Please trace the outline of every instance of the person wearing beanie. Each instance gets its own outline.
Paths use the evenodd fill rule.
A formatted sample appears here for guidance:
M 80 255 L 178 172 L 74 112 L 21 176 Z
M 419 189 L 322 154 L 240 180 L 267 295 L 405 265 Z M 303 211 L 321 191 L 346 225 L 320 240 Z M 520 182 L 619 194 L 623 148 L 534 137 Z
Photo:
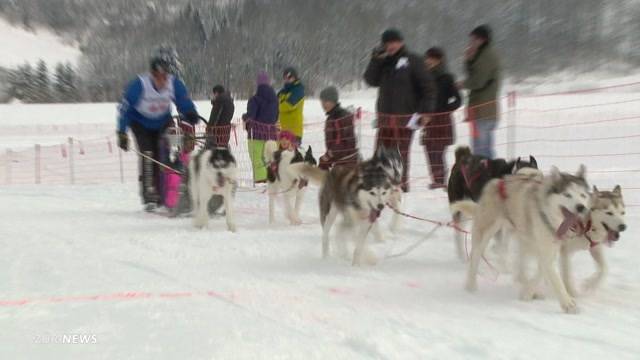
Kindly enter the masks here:
M 278 117 L 279 109 L 279 102 L 275 91 L 271 84 L 269 75 L 265 71 L 260 71 L 257 76 L 256 84 L 257 85 L 255 94 L 249 100 L 247 106 L 247 112 L 242 116 L 247 132 L 249 154 L 252 164 L 254 183 L 264 183 L 267 179 L 267 167 L 263 159 L 264 147 L 267 140 L 276 140 L 278 131 L 276 124 Z
M 324 89 L 320 93 L 320 97 L 321 105 L 327 116 L 324 129 L 325 137 L 325 147 L 326 151 L 324 155 L 320 157 L 319 165 L 320 169 L 329 170 L 334 166 L 353 166 L 357 165 L 359 159 L 357 145 L 354 128 L 354 115 L 340 106 L 338 91 L 333 85 Z
M 297 70 L 291 67 L 287 67 L 283 72 L 284 87 L 278 92 L 279 106 L 279 123 L 282 130 L 286 130 L 292 132 L 296 137 L 299 146 L 303 136 L 303 114 L 305 95 L 305 89 L 299 78 Z
M 142 199 L 145 209 L 151 211 L 163 203 L 164 198 L 160 192 L 163 173 L 160 168 L 153 160 L 162 161 L 158 145 L 164 131 L 172 120 L 171 104 L 175 103 L 178 111 L 188 122 L 195 125 L 199 120 L 199 115 L 185 85 L 177 76 L 178 66 L 178 61 L 173 51 L 169 51 L 165 48 L 161 48 L 151 57 L 149 65 L 149 72 L 138 76 L 128 84 L 118 108 L 117 134 L 118 138 L 118 146 L 125 151 L 129 151 L 129 136 L 127 132 L 130 128 L 136 140 L 138 151 L 145 156 L 140 156 L 139 177 Z
M 206 148 L 217 147 L 228 147 L 230 137 L 231 123 L 235 110 L 234 101 L 229 92 L 221 85 L 213 86 L 211 100 L 212 108 L 206 130 L 207 135 Z
M 376 106 L 377 116 L 377 124 L 376 147 L 399 149 L 402 159 L 404 168 L 401 185 L 404 192 L 409 192 L 409 155 L 414 130 L 406 126 L 415 113 L 422 115 L 422 124 L 429 121 L 428 113 L 433 112 L 436 98 L 434 82 L 425 68 L 421 57 L 409 51 L 405 46 L 402 33 L 396 29 L 386 29 L 381 36 L 381 43 L 373 49 L 371 59 L 364 74 L 364 79 L 368 85 L 379 88 Z
M 450 74 L 447 68 L 445 55 L 443 49 L 436 47 L 432 47 L 425 52 L 425 64 L 427 69 L 431 74 L 435 81 L 437 89 L 436 106 L 434 110 L 436 114 L 432 117 L 430 122 L 424 127 L 421 142 L 424 147 L 426 156 L 430 166 L 432 181 L 430 185 L 430 189 L 442 188 L 446 188 L 446 148 L 455 142 L 454 128 L 451 113 L 460 107 L 461 103 L 461 97 L 459 91 L 455 85 L 454 76 Z
M 467 76 L 465 80 L 459 83 L 457 87 L 469 90 L 467 120 L 471 122 L 472 128 L 472 153 L 491 159 L 495 157 L 494 146 L 494 131 L 497 125 L 499 112 L 497 99 L 501 82 L 499 58 L 492 45 L 492 32 L 488 25 L 480 25 L 471 31 L 469 35 L 470 40 L 469 45 L 465 52 L 465 68 Z

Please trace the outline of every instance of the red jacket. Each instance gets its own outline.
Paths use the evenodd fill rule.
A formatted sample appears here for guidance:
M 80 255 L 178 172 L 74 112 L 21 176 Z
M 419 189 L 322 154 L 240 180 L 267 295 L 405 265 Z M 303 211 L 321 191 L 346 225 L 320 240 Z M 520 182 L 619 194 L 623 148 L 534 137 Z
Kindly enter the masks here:
M 357 152 L 357 143 L 355 135 L 354 122 L 354 115 L 347 111 L 337 104 L 335 108 L 327 113 L 327 118 L 325 124 L 325 146 L 327 151 L 333 159 L 337 161 L 344 157 L 347 157 Z

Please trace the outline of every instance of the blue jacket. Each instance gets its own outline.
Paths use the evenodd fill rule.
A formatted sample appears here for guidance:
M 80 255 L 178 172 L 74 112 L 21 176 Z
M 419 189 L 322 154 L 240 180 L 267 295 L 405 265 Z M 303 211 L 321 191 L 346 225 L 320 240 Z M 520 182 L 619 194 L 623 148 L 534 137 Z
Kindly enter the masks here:
M 150 130 L 157 130 L 162 129 L 171 118 L 171 103 L 175 103 L 179 113 L 184 114 L 192 112 L 196 112 L 195 106 L 191 99 L 183 82 L 172 75 L 169 75 L 166 88 L 159 91 L 155 89 L 151 80 L 150 74 L 144 74 L 139 76 L 129 84 L 125 90 L 122 101 L 119 106 L 118 125 L 118 131 L 125 132 L 131 123 L 135 122 Z
M 246 121 L 246 128 L 249 133 L 249 138 L 257 140 L 275 140 L 277 136 L 277 129 L 275 125 L 278 119 L 279 109 L 279 103 L 274 89 L 269 85 L 263 84 L 257 86 L 256 94 L 249 99 L 247 106 L 247 112 L 243 117 Z

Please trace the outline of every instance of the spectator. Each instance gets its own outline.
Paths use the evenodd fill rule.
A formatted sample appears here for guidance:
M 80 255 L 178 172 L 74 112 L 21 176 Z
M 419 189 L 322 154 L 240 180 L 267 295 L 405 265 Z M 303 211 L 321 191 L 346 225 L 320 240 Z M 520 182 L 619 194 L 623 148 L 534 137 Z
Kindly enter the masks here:
M 410 147 L 414 130 L 406 126 L 413 113 L 423 114 L 423 122 L 429 121 L 427 113 L 433 112 L 435 101 L 435 86 L 429 74 L 425 68 L 421 57 L 410 52 L 406 49 L 402 35 L 397 29 L 388 29 L 382 33 L 382 44 L 376 47 L 364 75 L 365 81 L 371 86 L 378 87 L 377 112 L 377 146 L 399 149 L 403 161 L 404 169 L 402 180 L 402 190 L 407 193 L 409 189 L 409 161 Z
M 294 68 L 290 67 L 283 71 L 284 87 L 278 92 L 279 104 L 279 121 L 281 130 L 290 132 L 294 134 L 298 145 L 301 144 L 303 133 L 303 112 L 305 96 L 305 92 L 304 87 L 299 78 L 297 71 Z
M 458 90 L 455 84 L 453 75 L 449 73 L 446 64 L 445 55 L 442 49 L 434 47 L 427 50 L 425 54 L 425 63 L 428 70 L 431 74 L 436 83 L 437 93 L 435 109 L 435 114 L 431 117 L 431 121 L 426 125 L 423 131 L 422 143 L 425 147 L 425 152 L 430 165 L 432 181 L 430 189 L 445 188 L 446 172 L 446 158 L 445 153 L 447 146 L 451 145 L 455 142 L 454 135 L 454 130 L 451 113 L 460 107 L 461 103 L 461 98 Z
M 264 183 L 267 179 L 267 169 L 263 159 L 264 147 L 267 140 L 277 140 L 277 129 L 275 124 L 278 118 L 278 98 L 271 84 L 268 74 L 262 70 L 257 77 L 257 85 L 256 92 L 249 100 L 247 106 L 247 113 L 242 116 L 245 123 L 245 127 L 248 133 L 248 142 L 249 154 L 252 162 L 254 183 Z
M 232 121 L 235 109 L 233 99 L 228 91 L 226 91 L 222 85 L 215 85 L 212 90 L 212 108 L 207 127 L 207 147 L 228 147 L 230 137 L 231 121 Z
M 474 127 L 472 143 L 473 153 L 490 159 L 494 158 L 494 133 L 498 120 L 498 107 L 497 98 L 500 85 L 500 65 L 498 56 L 491 45 L 492 39 L 491 30 L 488 25 L 480 25 L 470 33 L 470 42 L 465 54 L 465 66 L 468 77 L 458 86 L 469 90 L 468 109 L 468 116 Z
M 320 157 L 319 167 L 328 171 L 332 166 L 353 166 L 357 164 L 358 160 L 358 153 L 354 129 L 354 115 L 340 106 L 338 90 L 332 86 L 326 88 L 321 91 L 320 96 L 321 105 L 327 116 L 325 124 L 325 145 L 326 153 Z

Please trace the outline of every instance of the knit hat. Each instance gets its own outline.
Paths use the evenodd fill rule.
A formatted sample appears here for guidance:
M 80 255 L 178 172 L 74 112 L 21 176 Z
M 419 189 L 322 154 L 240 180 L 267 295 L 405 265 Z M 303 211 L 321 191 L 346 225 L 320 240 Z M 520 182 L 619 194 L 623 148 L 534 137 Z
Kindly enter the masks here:
M 283 72 L 283 77 L 287 77 L 291 76 L 295 78 L 295 79 L 299 79 L 298 74 L 298 73 L 295 68 L 291 67 L 287 67 Z
M 257 76 L 257 85 L 270 85 L 270 78 L 268 74 L 264 71 L 260 71 Z
M 285 130 L 281 130 L 278 137 L 279 140 L 287 140 L 293 143 L 297 142 L 296 141 L 296 138 L 294 134 L 292 132 Z
M 393 28 L 389 28 L 383 32 L 381 36 L 381 40 L 383 44 L 386 43 L 396 41 L 403 41 L 404 39 L 402 33 L 397 29 Z
M 321 91 L 320 94 L 320 100 L 323 101 L 329 102 L 338 103 L 339 98 L 339 94 L 337 89 L 333 86 L 329 86 Z
M 215 85 L 212 89 L 212 92 L 217 94 L 221 94 L 225 92 L 225 88 L 222 85 L 218 84 L 219 85 Z
M 485 40 L 490 43 L 492 33 L 491 29 L 488 24 L 484 24 L 477 27 L 471 31 L 470 35 L 472 35 Z

